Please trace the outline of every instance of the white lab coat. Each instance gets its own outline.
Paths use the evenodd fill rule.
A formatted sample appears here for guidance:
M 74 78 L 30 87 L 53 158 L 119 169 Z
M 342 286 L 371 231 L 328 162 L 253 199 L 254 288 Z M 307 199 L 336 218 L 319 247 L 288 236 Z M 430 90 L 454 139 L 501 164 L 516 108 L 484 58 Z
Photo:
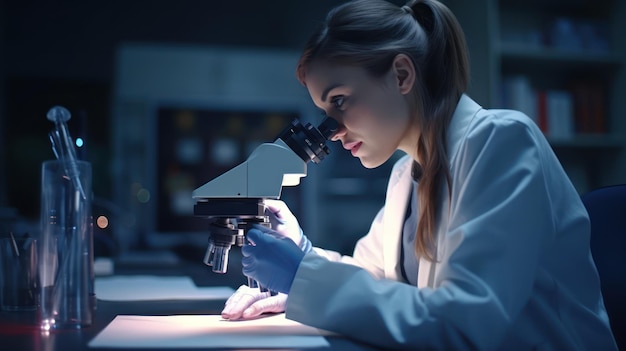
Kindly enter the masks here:
M 541 132 L 531 120 L 519 112 L 503 110 L 485 110 L 464 94 L 460 99 L 449 128 L 448 145 L 453 192 L 449 201 L 445 190 L 440 203 L 441 214 L 437 226 L 437 262 L 432 264 L 423 258 L 419 260 L 417 288 L 402 282 L 400 263 L 401 235 L 411 188 L 411 159 L 404 157 L 395 164 L 389 180 L 385 204 L 372 223 L 369 233 L 358 241 L 352 257 L 318 249 L 304 257 L 293 282 L 286 307 L 287 318 L 373 344 L 385 349 L 502 350 L 617 350 L 600 291 L 599 279 L 589 248 L 590 227 L 588 217 L 578 195 Z

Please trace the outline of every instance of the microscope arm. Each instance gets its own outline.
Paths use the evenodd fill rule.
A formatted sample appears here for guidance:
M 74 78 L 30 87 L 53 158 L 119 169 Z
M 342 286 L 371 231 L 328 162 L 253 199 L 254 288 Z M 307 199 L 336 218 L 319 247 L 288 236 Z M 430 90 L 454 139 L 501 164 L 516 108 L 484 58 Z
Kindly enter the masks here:
M 307 164 L 279 138 L 273 143 L 265 143 L 256 148 L 247 160 L 193 191 L 192 196 L 195 200 L 213 198 L 265 198 L 278 199 L 281 194 L 282 186 L 294 186 L 300 184 L 300 178 L 306 176 Z

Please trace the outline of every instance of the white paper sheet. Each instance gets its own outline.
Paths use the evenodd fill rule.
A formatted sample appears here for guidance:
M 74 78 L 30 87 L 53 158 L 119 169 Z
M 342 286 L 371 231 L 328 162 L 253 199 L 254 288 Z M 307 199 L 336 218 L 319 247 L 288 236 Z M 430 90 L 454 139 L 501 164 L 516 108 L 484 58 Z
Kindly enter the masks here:
M 284 313 L 247 321 L 228 321 L 223 319 L 218 315 L 188 315 L 154 316 L 119 315 L 88 343 L 89 347 L 112 348 L 265 348 L 289 348 L 330 347 L 323 335 L 331 335 L 331 333 L 286 319 Z
M 94 285 L 96 296 L 99 300 L 114 301 L 146 301 L 169 300 L 201 300 L 226 299 L 234 293 L 234 288 L 222 286 L 216 287 L 197 287 L 190 277 L 182 276 L 159 276 L 137 275 L 129 275 L 127 276 L 118 276 L 96 277 Z

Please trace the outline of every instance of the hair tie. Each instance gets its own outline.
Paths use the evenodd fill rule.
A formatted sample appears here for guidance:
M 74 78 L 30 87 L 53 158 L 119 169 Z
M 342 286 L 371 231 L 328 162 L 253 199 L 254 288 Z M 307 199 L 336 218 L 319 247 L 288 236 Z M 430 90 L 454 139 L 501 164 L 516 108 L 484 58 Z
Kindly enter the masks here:
M 409 6 L 405 5 L 401 7 L 402 10 L 408 14 L 410 14 L 413 18 L 414 16 L 414 12 L 412 8 Z

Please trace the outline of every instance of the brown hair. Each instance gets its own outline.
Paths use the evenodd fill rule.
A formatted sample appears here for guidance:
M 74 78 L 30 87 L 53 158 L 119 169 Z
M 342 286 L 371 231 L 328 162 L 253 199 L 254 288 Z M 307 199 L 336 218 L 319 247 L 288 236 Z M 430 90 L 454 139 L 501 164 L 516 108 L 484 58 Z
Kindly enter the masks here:
M 338 6 L 329 12 L 324 23 L 307 42 L 297 66 L 296 74 L 300 82 L 305 85 L 306 68 L 314 61 L 321 60 L 337 64 L 360 66 L 374 77 L 379 77 L 388 72 L 395 57 L 399 54 L 405 54 L 412 59 L 416 72 L 414 117 L 421 131 L 416 147 L 419 162 L 416 166 L 420 175 L 418 188 L 419 208 L 416 249 L 418 255 L 434 261 L 436 211 L 437 201 L 445 181 L 449 196 L 451 188 L 446 141 L 447 129 L 459 99 L 466 89 L 469 79 L 469 65 L 464 34 L 454 15 L 446 6 L 435 0 L 424 0 L 410 1 L 402 8 L 383 0 L 354 0 Z

